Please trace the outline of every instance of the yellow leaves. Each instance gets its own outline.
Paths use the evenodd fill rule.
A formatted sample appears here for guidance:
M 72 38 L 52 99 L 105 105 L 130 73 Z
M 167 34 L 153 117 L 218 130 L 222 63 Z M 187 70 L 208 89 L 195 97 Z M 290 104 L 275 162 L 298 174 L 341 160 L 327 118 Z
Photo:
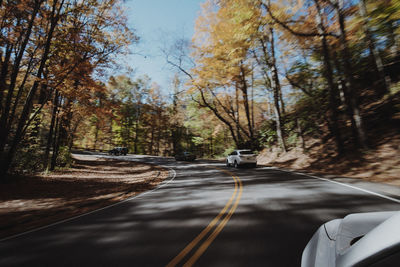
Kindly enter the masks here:
M 219 1 L 219 5 L 214 1 L 207 1 L 203 6 L 203 11 L 201 16 L 196 20 L 196 33 L 192 40 L 195 42 L 193 55 L 196 61 L 197 67 L 192 71 L 195 73 L 197 82 L 196 86 L 200 87 L 212 83 L 215 88 L 222 87 L 230 87 L 236 78 L 240 73 L 240 68 L 248 59 L 249 50 L 252 44 L 251 36 L 257 33 L 261 11 L 255 7 L 254 1 L 244 0 L 235 0 L 233 1 Z M 201 85 L 198 81 L 204 81 Z

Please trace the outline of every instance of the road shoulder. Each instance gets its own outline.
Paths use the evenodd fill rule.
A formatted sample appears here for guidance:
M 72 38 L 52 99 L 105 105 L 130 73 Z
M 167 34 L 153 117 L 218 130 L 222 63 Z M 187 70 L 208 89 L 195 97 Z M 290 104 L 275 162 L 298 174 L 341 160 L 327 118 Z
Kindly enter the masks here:
M 0 238 L 4 238 L 73 217 L 81 215 L 119 202 L 155 188 L 169 176 L 169 170 L 162 167 L 144 163 L 100 158 L 88 155 L 75 155 L 75 164 L 69 169 L 54 172 L 48 175 L 41 175 L 20 177 L 0 186 L 0 215 L 2 219 L 0 223 Z

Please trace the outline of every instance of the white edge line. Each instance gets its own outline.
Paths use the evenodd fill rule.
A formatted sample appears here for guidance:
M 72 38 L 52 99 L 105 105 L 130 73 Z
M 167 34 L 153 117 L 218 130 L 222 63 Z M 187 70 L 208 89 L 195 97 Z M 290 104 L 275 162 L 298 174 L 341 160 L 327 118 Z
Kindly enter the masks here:
M 272 168 L 285 172 L 294 173 L 300 175 L 329 182 L 347 187 L 357 190 L 386 199 L 400 204 L 400 200 L 395 198 L 394 198 L 378 193 L 365 189 L 361 188 L 351 185 L 339 182 L 329 179 L 316 176 L 312 175 L 305 174 L 300 172 L 291 171 L 278 168 Z
M 309 175 L 305 175 L 307 176 L 318 179 L 341 185 L 344 186 L 354 189 L 380 197 L 400 204 L 400 200 L 395 198 L 390 197 L 382 194 L 378 193 L 365 189 L 361 188 L 351 185 L 339 182 L 329 179 L 318 177 Z
M 161 167 L 168 169 L 170 172 L 171 179 L 170 179 L 166 182 L 164 182 L 159 185 L 155 188 L 149 191 L 144 192 L 126 199 L 121 201 L 101 208 L 94 210 L 69 218 L 53 223 L 24 232 L 7 237 L 0 239 L 0 242 L 2 242 L 19 237 L 25 235 L 51 227 L 57 225 L 77 219 L 106 209 L 116 206 L 129 201 L 143 196 L 152 193 L 157 190 L 167 185 L 175 179 L 176 175 L 176 171 L 170 167 L 159 165 Z

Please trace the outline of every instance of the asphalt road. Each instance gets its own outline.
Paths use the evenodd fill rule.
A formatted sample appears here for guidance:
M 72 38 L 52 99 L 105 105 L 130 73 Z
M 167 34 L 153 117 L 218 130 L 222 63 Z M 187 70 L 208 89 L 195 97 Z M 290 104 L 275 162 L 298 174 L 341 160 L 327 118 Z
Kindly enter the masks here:
M 271 168 L 239 169 L 228 168 L 217 162 L 197 161 L 193 163 L 176 162 L 172 159 L 155 157 L 133 156 L 122 156 L 118 159 L 145 161 L 169 167 L 171 175 L 159 188 L 114 206 L 12 238 L 0 241 L 0 266 L 183 266 L 291 266 L 299 266 L 302 251 L 312 235 L 321 224 L 329 220 L 342 217 L 350 213 L 363 212 L 400 210 L 400 188 L 368 183 L 350 179 L 327 180 Z

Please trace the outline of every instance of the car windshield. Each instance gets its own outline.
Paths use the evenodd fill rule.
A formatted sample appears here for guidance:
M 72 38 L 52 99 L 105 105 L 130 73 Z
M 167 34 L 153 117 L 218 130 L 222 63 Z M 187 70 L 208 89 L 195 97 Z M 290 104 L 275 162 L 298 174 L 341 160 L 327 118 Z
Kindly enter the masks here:
M 242 155 L 246 155 L 255 154 L 253 152 L 249 150 L 244 150 L 246 151 L 240 151 L 240 154 Z

